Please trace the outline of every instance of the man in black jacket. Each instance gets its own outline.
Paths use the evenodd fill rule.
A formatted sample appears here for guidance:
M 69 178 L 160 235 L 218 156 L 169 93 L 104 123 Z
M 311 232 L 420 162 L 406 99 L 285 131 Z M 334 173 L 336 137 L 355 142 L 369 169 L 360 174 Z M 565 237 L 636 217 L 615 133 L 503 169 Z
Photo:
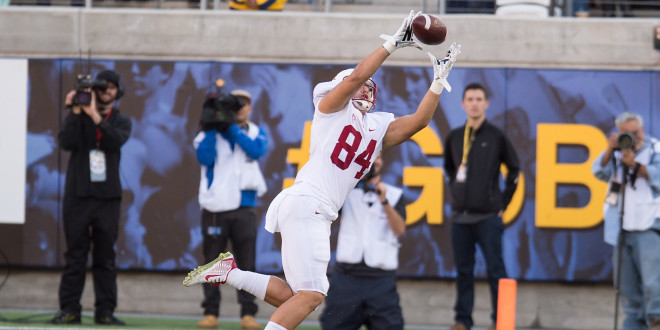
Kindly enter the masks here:
M 95 83 L 83 91 L 72 90 L 66 95 L 65 107 L 70 110 L 63 124 L 58 136 L 61 148 L 71 152 L 67 170 L 63 206 L 63 223 L 67 248 L 65 254 L 65 269 L 60 282 L 59 295 L 60 313 L 50 321 L 55 324 L 80 324 L 81 307 L 80 300 L 84 287 L 87 258 L 91 246 L 93 260 L 92 269 L 95 297 L 95 324 L 124 325 L 122 321 L 115 318 L 113 314 L 116 307 L 117 297 L 115 255 L 114 245 L 117 239 L 122 190 L 119 175 L 120 149 L 130 136 L 131 130 L 131 121 L 112 105 L 123 93 L 120 87 L 118 74 L 110 70 L 105 70 L 98 74 Z
M 444 167 L 449 184 L 452 201 L 451 230 L 453 254 L 457 272 L 457 295 L 455 307 L 455 324 L 450 330 L 469 330 L 473 325 L 472 314 L 474 299 L 474 272 L 476 244 L 480 246 L 487 265 L 487 272 L 491 295 L 492 312 L 491 317 L 494 325 L 488 329 L 495 329 L 499 279 L 507 277 L 502 255 L 502 236 L 504 228 L 501 216 L 509 203 L 517 186 L 519 170 L 519 162 L 511 143 L 501 130 L 486 121 L 485 111 L 489 105 L 485 89 L 482 85 L 475 83 L 466 86 L 463 95 L 462 105 L 467 115 L 467 124 L 451 131 L 445 142 L 445 160 Z M 499 189 L 500 167 L 503 162 L 508 169 L 504 193 Z

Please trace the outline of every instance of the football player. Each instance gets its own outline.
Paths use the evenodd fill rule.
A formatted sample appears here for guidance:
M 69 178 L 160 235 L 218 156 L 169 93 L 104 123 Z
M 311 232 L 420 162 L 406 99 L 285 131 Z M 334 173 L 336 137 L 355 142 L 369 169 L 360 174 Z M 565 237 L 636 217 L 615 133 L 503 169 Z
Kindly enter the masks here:
M 329 287 L 326 271 L 330 257 L 330 228 L 347 196 L 357 183 L 369 170 L 381 150 L 400 144 L 428 125 L 436 108 L 443 89 L 451 90 L 447 77 L 461 49 L 460 45 L 452 44 L 445 57 L 439 60 L 428 52 L 434 71 L 434 80 L 414 113 L 395 119 L 393 114 L 384 112 L 371 112 L 376 106 L 377 87 L 371 77 L 387 58 L 397 49 L 405 47 L 421 48 L 420 44 L 413 40 L 411 23 L 416 15 L 412 10 L 394 35 L 380 35 L 386 42 L 361 61 L 355 68 L 342 71 L 331 81 L 320 83 L 313 90 L 313 100 L 315 108 L 311 131 L 310 158 L 297 175 L 294 185 L 282 191 L 271 203 L 266 215 L 266 229 L 270 232 L 280 232 L 282 239 L 282 261 L 286 282 L 277 277 L 237 269 L 231 253 L 223 253 L 215 261 L 197 268 L 189 273 L 183 284 L 187 286 L 202 283 L 226 283 L 251 293 L 278 308 L 264 329 L 294 329 L 313 311 L 322 303 Z

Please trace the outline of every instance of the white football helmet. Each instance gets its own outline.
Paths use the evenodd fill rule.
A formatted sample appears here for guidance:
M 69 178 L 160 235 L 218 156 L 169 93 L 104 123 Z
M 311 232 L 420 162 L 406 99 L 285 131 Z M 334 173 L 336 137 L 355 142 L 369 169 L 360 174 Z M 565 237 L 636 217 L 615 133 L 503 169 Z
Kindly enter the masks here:
M 362 93 L 360 97 L 354 97 L 351 99 L 354 106 L 359 110 L 368 112 L 376 108 L 375 107 L 377 92 L 377 86 L 373 79 L 369 78 L 363 86 L 367 86 L 367 90 L 362 89 Z M 343 80 L 352 73 L 354 69 L 346 69 L 338 73 L 332 80 Z

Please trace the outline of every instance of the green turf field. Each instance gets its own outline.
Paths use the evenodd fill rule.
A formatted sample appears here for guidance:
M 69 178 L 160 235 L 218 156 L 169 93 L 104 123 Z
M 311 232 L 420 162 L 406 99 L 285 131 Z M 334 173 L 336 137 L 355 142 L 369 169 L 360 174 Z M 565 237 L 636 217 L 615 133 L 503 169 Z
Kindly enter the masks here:
M 48 321 L 54 317 L 54 313 L 36 313 L 5 311 L 0 311 L 0 328 L 55 328 L 108 329 L 197 329 L 196 325 L 199 319 L 186 317 L 164 316 L 160 317 L 151 315 L 149 316 L 135 316 L 117 315 L 117 317 L 126 323 L 126 326 L 105 326 L 95 325 L 92 315 L 83 315 L 81 325 L 52 325 Z M 219 328 L 223 330 L 240 330 L 240 322 L 221 322 Z M 320 326 L 309 326 L 303 325 L 296 328 L 303 330 L 319 330 Z

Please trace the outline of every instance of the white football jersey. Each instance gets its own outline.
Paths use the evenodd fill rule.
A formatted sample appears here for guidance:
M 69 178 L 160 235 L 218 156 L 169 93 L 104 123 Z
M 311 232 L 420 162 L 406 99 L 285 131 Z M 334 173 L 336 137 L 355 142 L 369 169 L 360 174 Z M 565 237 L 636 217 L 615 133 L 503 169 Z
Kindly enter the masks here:
M 357 183 L 370 169 L 374 160 L 382 149 L 383 138 L 389 125 L 394 119 L 394 114 L 381 112 L 363 114 L 349 101 L 345 108 L 337 112 L 329 114 L 322 113 L 318 109 L 318 105 L 323 97 L 337 85 L 340 81 L 331 81 L 318 84 L 314 89 L 313 96 L 315 111 L 311 129 L 310 158 L 297 175 L 290 193 L 314 196 L 328 206 L 336 214 L 343 204 L 347 196 Z

